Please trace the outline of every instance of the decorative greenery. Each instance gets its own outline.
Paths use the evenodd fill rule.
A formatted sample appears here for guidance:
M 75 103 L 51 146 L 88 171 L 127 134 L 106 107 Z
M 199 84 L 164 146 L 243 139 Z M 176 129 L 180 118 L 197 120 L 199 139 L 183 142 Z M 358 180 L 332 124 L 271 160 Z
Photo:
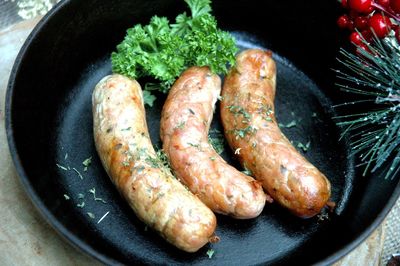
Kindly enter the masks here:
M 153 16 L 148 25 L 144 26 L 139 24 L 127 30 L 127 34 L 123 42 L 117 46 L 117 52 L 111 53 L 113 71 L 135 79 L 142 77 L 152 77 L 158 82 L 146 84 L 145 89 L 148 93 L 146 94 L 145 103 L 151 106 L 155 98 L 150 96 L 150 91 L 157 90 L 166 93 L 177 77 L 187 68 L 191 66 L 209 66 L 213 73 L 226 73 L 229 64 L 234 65 L 237 49 L 234 39 L 230 34 L 219 29 L 215 18 L 211 14 L 210 0 L 185 0 L 191 11 L 190 17 L 185 13 L 178 15 L 174 24 L 170 24 L 167 18 L 163 17 Z
M 385 178 L 393 179 L 400 169 L 400 51 L 399 45 L 393 33 L 388 37 L 380 39 L 375 36 L 370 44 L 363 40 L 367 49 L 358 48 L 356 54 L 341 49 L 338 60 L 344 68 L 344 70 L 336 70 L 339 81 L 337 85 L 344 91 L 360 95 L 361 99 L 336 106 L 338 108 L 345 106 L 354 106 L 366 103 L 371 103 L 369 110 L 362 112 L 336 117 L 340 120 L 337 124 L 345 128 L 342 136 L 349 135 L 351 143 L 351 147 L 354 155 L 358 155 L 361 161 L 361 165 L 365 166 L 364 175 L 369 171 L 373 172 L 382 167 L 389 159 L 393 159 L 387 170 Z

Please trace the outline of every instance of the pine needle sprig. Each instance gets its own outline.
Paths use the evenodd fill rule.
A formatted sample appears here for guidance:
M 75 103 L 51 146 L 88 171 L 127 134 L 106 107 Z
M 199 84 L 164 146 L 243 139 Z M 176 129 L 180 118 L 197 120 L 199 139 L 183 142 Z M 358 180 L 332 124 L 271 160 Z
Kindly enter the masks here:
M 393 159 L 386 172 L 385 179 L 393 179 L 400 170 L 400 48 L 396 38 L 392 35 L 384 39 L 380 39 L 374 36 L 374 40 L 370 44 L 363 40 L 368 49 L 358 48 L 357 53 L 352 53 L 343 49 L 340 50 L 340 54 L 337 60 L 343 66 L 343 70 L 335 70 L 338 78 L 337 86 L 343 91 L 359 95 L 363 98 L 334 106 L 340 108 L 371 103 L 366 111 L 350 114 L 335 117 L 338 125 L 344 128 L 341 138 L 348 135 L 352 151 L 351 155 L 358 155 L 361 162 L 358 166 L 364 166 L 363 176 L 370 172 L 374 172 L 383 166 L 388 160 Z

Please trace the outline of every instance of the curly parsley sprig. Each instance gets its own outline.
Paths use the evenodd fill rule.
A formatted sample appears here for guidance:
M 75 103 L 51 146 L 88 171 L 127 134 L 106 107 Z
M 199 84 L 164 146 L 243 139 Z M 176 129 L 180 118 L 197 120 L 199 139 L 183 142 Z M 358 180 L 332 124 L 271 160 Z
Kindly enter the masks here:
M 229 66 L 234 64 L 237 50 L 234 39 L 230 34 L 219 29 L 215 18 L 211 14 L 210 0 L 185 0 L 191 11 L 190 17 L 185 12 L 177 16 L 174 24 L 170 24 L 167 18 L 163 17 L 153 16 L 148 25 L 144 26 L 139 24 L 127 30 L 126 38 L 117 47 L 117 51 L 111 54 L 113 72 L 137 79 L 143 77 L 150 77 L 155 79 L 157 83 L 146 84 L 144 94 L 145 103 L 151 106 L 155 98 L 151 93 L 152 89 L 166 93 L 179 75 L 187 68 L 191 66 L 209 66 L 213 73 L 222 74 L 226 73 Z

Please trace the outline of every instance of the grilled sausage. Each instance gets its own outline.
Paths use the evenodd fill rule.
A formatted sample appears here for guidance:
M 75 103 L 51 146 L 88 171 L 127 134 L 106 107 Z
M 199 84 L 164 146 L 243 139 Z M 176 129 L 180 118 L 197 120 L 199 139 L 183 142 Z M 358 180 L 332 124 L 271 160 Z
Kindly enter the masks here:
M 119 75 L 112 75 L 102 79 L 95 88 L 92 99 L 93 106 L 94 134 L 96 147 L 104 168 L 112 181 L 137 215 L 137 217 L 151 227 L 169 242 L 179 248 L 188 252 L 195 252 L 208 242 L 216 227 L 216 218 L 212 211 L 182 185 L 160 162 L 153 148 L 149 135 L 146 123 L 142 92 L 139 84 L 135 81 Z
M 291 144 L 278 127 L 274 114 L 274 104 L 276 81 L 276 66 L 272 57 L 272 53 L 256 49 L 242 51 L 237 57 L 236 66 L 229 72 L 224 83 L 222 95 L 223 99 L 221 103 L 221 116 L 227 141 L 233 150 L 240 149 L 238 157 L 242 164 L 252 172 L 257 180 L 261 181 L 265 190 L 272 198 L 298 216 L 306 218 L 316 215 L 326 204 L 330 196 L 330 184 L 326 177 L 315 167 L 304 158 Z
M 252 178 L 245 175 L 226 163 L 215 151 L 208 141 L 208 135 L 210 124 L 212 120 L 214 107 L 221 90 L 221 79 L 216 75 L 212 74 L 208 67 L 191 67 L 180 76 L 171 89 L 162 111 L 161 128 L 161 138 L 163 142 L 163 148 L 170 161 L 171 167 L 176 175 L 196 195 L 209 207 L 215 212 L 241 219 L 252 218 L 260 214 L 265 204 L 266 197 L 260 184 Z

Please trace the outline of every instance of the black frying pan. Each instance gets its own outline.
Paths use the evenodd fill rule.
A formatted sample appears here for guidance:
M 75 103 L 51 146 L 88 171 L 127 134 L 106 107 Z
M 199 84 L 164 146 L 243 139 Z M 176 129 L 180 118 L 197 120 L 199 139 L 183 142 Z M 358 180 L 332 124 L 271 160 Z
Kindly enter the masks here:
M 334 85 L 334 73 L 329 69 L 334 66 L 340 38 L 335 23 L 339 11 L 337 1 L 306 0 L 302 1 L 254 1 L 250 0 L 222 1 L 214 0 L 212 5 L 220 26 L 236 34 L 241 48 L 264 47 L 274 51 L 278 66 L 277 115 L 280 122 L 287 123 L 294 119 L 302 121 L 295 127 L 283 130 L 293 142 L 311 143 L 311 148 L 304 155 L 330 178 L 333 189 L 332 199 L 338 204 L 336 210 L 324 222 L 317 218 L 305 220 L 294 217 L 275 204 L 268 205 L 258 219 L 241 221 L 218 215 L 217 233 L 221 238 L 220 243 L 207 246 L 193 254 L 183 253 L 167 243 L 138 220 L 110 182 L 100 163 L 94 147 L 92 130 L 91 93 L 96 83 L 105 75 L 111 73 L 110 54 L 124 37 L 125 30 L 137 23 L 147 23 L 152 15 L 168 16 L 171 20 L 186 8 L 182 0 L 117 0 L 111 1 L 89 0 L 66 0 L 57 5 L 36 27 L 21 50 L 12 72 L 7 93 L 6 112 L 6 124 L 11 153 L 23 185 L 35 204 L 50 224 L 73 244 L 104 263 L 111 264 L 169 264 L 246 265 L 250 264 L 297 265 L 317 263 L 326 264 L 334 262 L 359 244 L 380 224 L 400 194 L 399 175 L 393 180 L 384 180 L 381 172 L 362 178 L 360 169 L 355 168 L 356 160 L 349 156 L 349 147 L 346 141 L 338 142 L 340 131 L 331 117 L 336 116 L 331 104 L 342 102 L 348 95 L 339 93 Z M 155 107 L 146 111 L 153 142 L 159 146 L 159 118 L 164 96 L 160 95 Z M 96 196 L 106 200 L 106 204 L 94 200 L 88 191 L 91 187 L 96 189 Z M 239 167 L 228 148 L 223 156 L 232 164 Z M 82 162 L 92 155 L 92 165 L 84 173 Z M 220 128 L 218 111 L 212 127 Z M 216 252 L 210 260 L 205 252 L 211 248 Z M 84 177 L 82 181 L 72 167 L 77 169 Z M 108 212 L 107 216 L 98 224 L 99 218 Z M 65 171 L 56 164 L 72 169 Z M 86 194 L 84 199 L 79 199 L 79 193 Z M 88 216 L 88 211 L 95 216 L 94 220 Z M 76 207 L 84 201 L 84 208 Z M 71 198 L 67 201 L 64 194 Z

